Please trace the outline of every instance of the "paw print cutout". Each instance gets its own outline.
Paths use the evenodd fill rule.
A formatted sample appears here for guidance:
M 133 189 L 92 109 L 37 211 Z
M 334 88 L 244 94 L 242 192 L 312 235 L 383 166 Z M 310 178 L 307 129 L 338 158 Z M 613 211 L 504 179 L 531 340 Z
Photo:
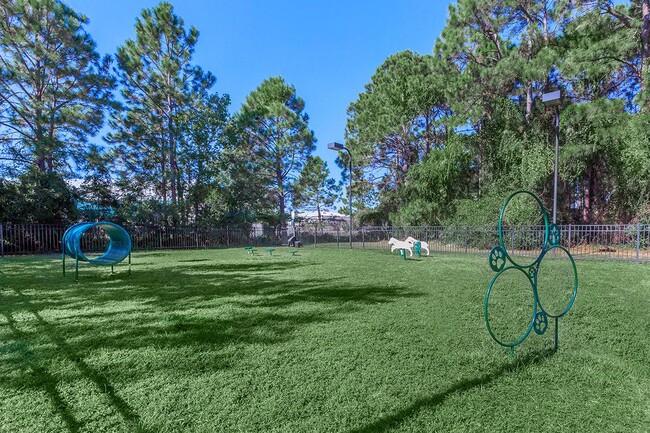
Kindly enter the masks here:
M 499 344 L 512 350 L 526 339 L 533 329 L 537 335 L 544 335 L 549 325 L 549 318 L 554 319 L 555 331 L 555 350 L 558 350 L 558 331 L 559 319 L 568 313 L 576 298 L 578 287 L 578 277 L 575 262 L 568 249 L 560 245 L 561 231 L 557 225 L 549 222 L 547 212 L 538 196 L 529 191 L 519 190 L 510 195 L 505 201 L 501 208 L 498 225 L 499 237 L 499 245 L 492 248 L 488 256 L 488 265 L 496 273 L 488 285 L 484 303 L 484 318 L 489 335 Z M 515 228 L 504 226 L 504 215 L 513 198 L 520 195 L 534 199 L 539 208 L 544 226 L 543 242 L 539 253 L 534 259 L 514 258 L 515 244 L 509 237 L 503 235 L 508 231 L 514 238 Z M 527 326 L 522 326 L 522 333 L 510 338 L 499 335 L 499 330 L 492 326 L 490 312 L 491 298 L 494 297 L 495 283 L 501 278 L 511 278 L 519 275 L 523 297 L 511 296 L 520 302 L 524 299 L 530 299 L 526 302 L 531 306 L 530 315 L 523 314 L 523 318 L 528 317 Z M 548 294 L 549 290 L 543 291 L 541 297 L 539 283 L 546 285 L 555 283 L 558 272 L 557 264 L 564 264 L 565 281 L 559 285 L 561 290 L 567 290 L 567 296 L 556 299 Z M 525 310 L 528 306 L 516 305 L 516 311 Z M 536 232 L 536 228 L 527 227 L 525 233 Z M 527 298 L 531 293 L 533 298 Z M 548 262 L 542 262 L 546 258 Z
M 541 311 L 536 314 L 534 324 L 533 326 L 535 331 L 538 335 L 542 335 L 546 332 L 548 325 L 548 316 L 542 311 Z
M 555 246 L 559 245 L 561 239 L 561 235 L 559 227 L 555 224 L 553 223 L 549 225 L 549 243 L 553 246 Z
M 499 246 L 495 246 L 497 247 L 493 247 L 489 254 L 488 259 L 490 268 L 495 272 L 500 272 L 505 266 L 506 260 L 505 255 L 505 251 Z

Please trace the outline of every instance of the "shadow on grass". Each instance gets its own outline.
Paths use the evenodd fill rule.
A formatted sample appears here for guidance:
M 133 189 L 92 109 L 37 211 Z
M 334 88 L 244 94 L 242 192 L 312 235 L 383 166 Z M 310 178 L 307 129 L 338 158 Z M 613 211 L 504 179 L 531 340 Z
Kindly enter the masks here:
M 302 265 L 295 262 L 273 262 L 257 264 L 228 264 L 224 265 L 198 264 L 163 270 L 142 269 L 134 272 L 131 277 L 90 279 L 86 281 L 87 285 L 72 285 L 61 292 L 59 300 L 49 298 L 38 302 L 37 308 L 42 309 L 57 306 L 59 301 L 63 302 L 82 299 L 94 306 L 116 301 L 129 301 L 147 304 L 156 309 L 165 309 L 173 312 L 188 307 L 201 309 L 203 300 L 207 308 L 214 308 L 216 302 L 230 302 L 243 306 L 268 307 L 287 307 L 296 303 L 308 302 L 323 303 L 333 306 L 342 305 L 384 303 L 401 298 L 422 296 L 420 292 L 402 286 L 349 284 L 336 277 L 329 277 L 326 281 L 320 278 L 286 279 L 277 277 Z
M 81 425 L 72 414 L 67 404 L 59 392 L 56 387 L 58 381 L 48 370 L 40 365 L 35 359 L 35 355 L 29 348 L 26 343 L 17 345 L 20 346 L 9 351 L 18 354 L 16 361 L 31 368 L 27 380 L 22 379 L 15 385 L 23 387 L 27 385 L 42 388 L 50 399 L 53 407 L 59 414 L 70 432 L 79 432 Z M 27 341 L 27 335 L 18 329 L 15 321 L 11 313 L 6 312 L 2 314 L 5 316 L 9 328 L 18 340 L 23 342 Z
M 36 319 L 40 328 L 55 345 L 60 352 L 79 369 L 83 376 L 95 384 L 99 392 L 106 396 L 112 405 L 134 431 L 139 432 L 147 432 L 142 426 L 138 415 L 116 392 L 114 388 L 107 378 L 90 367 L 83 359 L 56 331 L 55 327 L 46 321 L 23 293 L 19 289 L 14 288 L 22 303 Z M 32 361 L 32 365 L 36 367 L 36 371 L 43 375 L 40 382 L 52 400 L 55 407 L 59 412 L 69 430 L 73 432 L 79 431 L 80 425 L 72 415 L 56 389 L 56 379 L 49 372 Z M 18 330 L 10 313 L 5 314 L 11 329 L 17 338 L 27 342 L 27 335 Z
M 326 323 L 340 318 L 340 314 L 350 313 L 362 306 L 390 302 L 402 298 L 422 297 L 421 292 L 398 286 L 379 286 L 347 285 L 333 277 L 326 281 L 317 278 L 296 280 L 279 279 L 272 273 L 292 268 L 297 265 L 289 263 L 270 263 L 262 265 L 198 265 L 176 272 L 173 280 L 155 271 L 144 270 L 121 281 L 127 285 L 115 288 L 71 288 L 65 295 L 72 299 L 86 298 L 91 306 L 99 307 L 87 312 L 81 311 L 66 315 L 65 331 L 69 335 L 75 335 L 75 346 L 82 351 L 99 348 L 133 349 L 151 346 L 162 348 L 189 347 L 216 350 L 234 342 L 238 344 L 272 344 L 285 342 L 293 338 L 296 330 L 315 323 Z M 137 309 L 124 312 L 121 319 L 114 318 L 119 312 L 102 310 L 101 305 L 114 305 L 116 301 L 136 302 Z M 250 268 L 264 269 L 267 273 L 253 273 Z M 213 366 L 225 367 L 224 363 L 215 359 Z M 107 287 L 113 285 L 116 281 L 107 280 Z M 97 320 L 103 321 L 99 330 Z M 213 309 L 224 314 L 214 314 Z
M 295 338 L 296 332 L 308 325 L 338 320 L 363 306 L 421 296 L 421 292 L 408 287 L 347 282 L 333 276 L 326 278 L 298 278 L 292 271 L 306 264 L 296 261 L 266 261 L 261 263 L 219 264 L 185 262 L 156 269 L 144 266 L 133 270 L 131 277 L 119 274 L 111 276 L 98 272 L 81 273 L 79 283 L 73 282 L 71 278 L 55 277 L 38 269 L 29 276 L 28 288 L 24 290 L 20 283 L 24 276 L 9 285 L 16 292 L 0 305 L 0 312 L 11 316 L 11 310 L 24 308 L 36 319 L 38 332 L 54 343 L 52 348 L 39 347 L 39 358 L 62 356 L 73 363 L 81 374 L 92 382 L 133 430 L 144 431 L 140 417 L 118 393 L 107 377 L 89 365 L 84 359 L 97 350 L 112 349 L 135 351 L 145 349 L 172 351 L 147 365 L 146 369 L 125 369 L 117 362 L 109 371 L 119 368 L 120 381 L 134 379 L 167 369 L 188 374 L 222 370 L 230 367 L 238 360 L 230 355 L 234 345 L 277 344 Z M 43 383 L 31 383 L 27 386 L 44 387 L 70 431 L 78 431 L 80 426 L 56 390 L 56 378 L 40 367 Z M 22 333 L 13 326 L 17 340 L 25 342 L 39 336 Z M 45 310 L 57 311 L 56 321 L 50 323 L 40 313 Z M 197 364 L 196 358 L 170 355 L 179 352 L 201 355 Z M 27 360 L 17 360 L 19 368 L 23 368 Z M 11 385 L 18 388 L 26 386 L 24 382 Z
M 503 376 L 542 362 L 546 359 L 554 355 L 554 351 L 549 348 L 540 352 L 532 352 L 523 357 L 507 363 L 490 373 L 471 379 L 466 379 L 455 384 L 443 391 L 418 400 L 406 408 L 399 411 L 393 414 L 385 416 L 363 427 L 355 429 L 349 431 L 349 433 L 375 433 L 382 432 L 397 426 L 420 411 L 426 409 L 434 408 L 444 403 L 446 399 L 456 394 L 460 394 L 488 384 Z

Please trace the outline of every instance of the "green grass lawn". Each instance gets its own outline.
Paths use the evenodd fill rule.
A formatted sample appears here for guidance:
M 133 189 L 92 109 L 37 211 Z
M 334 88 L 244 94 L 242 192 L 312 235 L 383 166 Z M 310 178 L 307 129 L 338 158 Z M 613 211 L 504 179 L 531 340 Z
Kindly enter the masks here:
M 273 254 L 248 255 L 241 249 L 155 252 L 134 254 L 131 278 L 121 264 L 112 276 L 109 269 L 80 265 L 80 281 L 75 283 L 72 271 L 63 278 L 58 257 L 7 258 L 0 262 L 0 430 L 10 432 L 88 431 L 197 432 L 366 432 L 567 431 L 621 432 L 650 431 L 650 265 L 579 260 L 580 289 L 574 308 L 560 322 L 560 351 L 553 355 L 553 328 L 541 337 L 533 333 L 513 356 L 490 339 L 483 320 L 483 301 L 487 285 L 494 274 L 487 266 L 487 253 L 483 256 L 439 255 L 406 261 L 382 251 L 303 249 L 296 258 L 280 247 Z M 519 306 L 509 310 L 494 311 L 507 333 L 509 313 L 517 326 Z M 527 289 L 512 292 L 513 300 Z

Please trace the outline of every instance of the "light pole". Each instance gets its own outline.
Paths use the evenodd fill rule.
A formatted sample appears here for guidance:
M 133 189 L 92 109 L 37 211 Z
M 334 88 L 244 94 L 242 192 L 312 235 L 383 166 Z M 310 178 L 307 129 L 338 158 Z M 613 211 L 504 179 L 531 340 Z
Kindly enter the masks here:
M 557 205 L 557 195 L 558 173 L 559 142 L 559 133 L 560 111 L 560 105 L 562 101 L 561 90 L 556 90 L 554 91 L 542 94 L 542 102 L 547 107 L 555 107 L 555 152 L 554 175 L 553 209 L 553 215 L 552 219 L 554 224 L 556 223 Z
M 341 151 L 346 151 L 349 156 L 349 163 L 348 167 L 349 171 L 349 248 L 352 249 L 352 204 L 352 156 L 350 151 L 343 144 L 336 142 L 332 142 L 327 145 L 328 149 L 332 150 Z

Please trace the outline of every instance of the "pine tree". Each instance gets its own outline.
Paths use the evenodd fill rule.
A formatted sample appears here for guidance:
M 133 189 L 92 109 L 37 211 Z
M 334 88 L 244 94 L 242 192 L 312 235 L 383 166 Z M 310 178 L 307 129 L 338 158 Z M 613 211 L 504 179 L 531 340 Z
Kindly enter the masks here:
M 340 192 L 340 187 L 333 178 L 330 178 L 330 173 L 326 163 L 319 157 L 308 157 L 303 167 L 299 177 L 295 182 L 293 187 L 294 193 L 293 201 L 294 207 L 298 208 L 303 207 L 316 210 L 319 224 L 322 221 L 321 212 L 334 204 Z
M 286 212 L 286 201 L 291 191 L 291 180 L 300 170 L 309 155 L 314 149 L 315 136 L 308 126 L 308 116 L 304 111 L 305 102 L 296 94 L 296 90 L 292 85 L 288 85 L 282 77 L 271 77 L 263 82 L 259 87 L 249 94 L 237 117 L 237 122 L 241 131 L 241 145 L 249 149 L 250 157 L 254 159 L 258 170 L 254 175 L 262 178 L 267 186 L 269 192 L 276 202 L 278 219 L 282 221 Z
M 439 61 L 431 56 L 422 56 L 409 51 L 404 51 L 390 56 L 377 70 L 358 99 L 349 106 L 346 133 L 346 144 L 355 156 L 355 165 L 374 170 L 378 169 L 385 173 L 377 185 L 382 191 L 393 190 L 402 184 L 409 169 L 423 158 L 433 149 L 444 146 L 448 133 L 446 121 L 450 111 L 444 99 L 444 84 L 438 75 Z
M 207 206 L 207 200 L 213 187 L 220 168 L 218 164 L 219 158 L 227 142 L 226 130 L 229 118 L 228 111 L 230 100 L 229 95 L 208 94 L 197 94 L 192 104 L 194 108 L 186 113 L 183 120 L 183 129 L 185 136 L 181 146 L 179 160 L 183 169 L 183 180 L 182 184 L 186 192 L 188 202 L 183 211 L 183 219 L 187 221 L 191 212 L 195 222 L 206 221 L 210 218 L 210 212 Z
M 111 105 L 114 80 L 110 74 L 110 56 L 100 58 L 93 40 L 83 27 L 88 23 L 87 19 L 58 0 L 1 0 L 0 5 L 0 144 L 3 153 L 0 157 L 19 169 L 34 165 L 39 173 L 65 171 L 70 157 L 81 161 L 88 136 L 97 133 L 102 126 L 104 109 Z
M 124 109 L 113 113 L 111 124 L 115 130 L 107 137 L 110 142 L 119 143 L 118 152 L 128 170 L 126 174 L 149 186 L 162 200 L 163 207 L 173 222 L 178 222 L 184 198 L 182 184 L 183 169 L 179 163 L 179 154 L 183 137 L 182 127 L 185 114 L 194 109 L 192 95 L 205 92 L 215 84 L 215 77 L 190 62 L 200 33 L 196 28 L 185 29 L 184 20 L 175 14 L 171 3 L 163 2 L 153 8 L 143 10 L 136 22 L 136 37 L 126 41 L 124 45 L 118 48 L 116 73 L 122 88 L 121 92 L 124 102 Z M 173 208 L 167 207 L 170 201 Z

